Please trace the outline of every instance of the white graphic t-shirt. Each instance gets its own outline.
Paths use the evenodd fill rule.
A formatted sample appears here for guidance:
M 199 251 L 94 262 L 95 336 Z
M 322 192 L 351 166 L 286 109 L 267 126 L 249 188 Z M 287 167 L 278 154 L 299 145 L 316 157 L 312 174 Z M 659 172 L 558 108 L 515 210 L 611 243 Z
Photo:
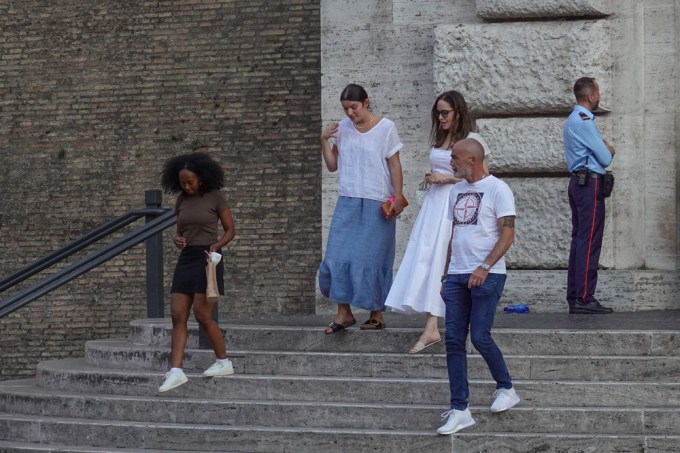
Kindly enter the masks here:
M 454 230 L 452 244 L 452 255 L 448 270 L 448 274 L 463 274 L 472 273 L 488 256 L 496 244 L 500 236 L 500 229 L 498 225 L 498 218 L 516 215 L 513 193 L 506 183 L 491 175 L 471 184 L 464 180 L 454 185 L 449 193 L 448 217 L 453 223 Z M 503 274 L 507 273 L 504 256 L 490 268 L 489 272 Z

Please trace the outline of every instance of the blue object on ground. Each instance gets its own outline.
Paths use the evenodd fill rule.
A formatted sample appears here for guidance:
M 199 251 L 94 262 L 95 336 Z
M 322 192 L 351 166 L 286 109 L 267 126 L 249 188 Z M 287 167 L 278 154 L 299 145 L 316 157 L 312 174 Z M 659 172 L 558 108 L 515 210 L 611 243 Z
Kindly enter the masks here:
M 516 305 L 509 305 L 505 307 L 504 308 L 504 312 L 511 314 L 521 314 L 528 313 L 529 311 L 529 307 L 525 304 L 518 304 Z

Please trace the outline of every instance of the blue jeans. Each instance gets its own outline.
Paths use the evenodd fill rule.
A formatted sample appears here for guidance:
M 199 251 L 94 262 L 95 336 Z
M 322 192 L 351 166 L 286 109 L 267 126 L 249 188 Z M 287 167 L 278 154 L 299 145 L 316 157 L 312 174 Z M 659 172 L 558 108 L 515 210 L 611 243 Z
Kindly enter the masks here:
M 442 289 L 442 297 L 445 303 L 446 312 L 445 317 L 445 338 L 448 372 L 451 394 L 451 409 L 464 410 L 468 407 L 469 389 L 467 374 L 466 340 L 469 329 L 472 344 L 485 360 L 493 377 L 497 384 L 496 388 L 512 388 L 511 378 L 501 352 L 491 337 L 491 331 L 494 321 L 495 311 L 506 281 L 506 275 L 489 273 L 483 285 L 467 288 L 470 274 L 449 274 Z

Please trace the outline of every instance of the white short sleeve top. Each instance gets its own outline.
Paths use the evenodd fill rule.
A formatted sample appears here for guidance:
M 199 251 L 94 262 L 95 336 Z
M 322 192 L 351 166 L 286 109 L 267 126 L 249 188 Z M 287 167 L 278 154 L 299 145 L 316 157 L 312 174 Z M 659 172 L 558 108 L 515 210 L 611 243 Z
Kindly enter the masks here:
M 432 147 L 430 153 L 429 160 L 431 171 L 441 174 L 454 175 L 453 169 L 452 169 L 450 164 L 451 158 L 451 149 L 445 149 Z M 468 134 L 467 138 L 476 140 L 481 144 L 484 149 L 485 155 L 485 159 L 488 159 L 491 153 L 490 149 L 482 137 L 477 133 L 472 132 Z
M 371 129 L 365 133 L 359 132 L 348 117 L 340 121 L 335 141 L 338 151 L 339 196 L 365 198 L 384 202 L 393 196 L 393 189 L 391 181 L 391 176 L 387 160 L 399 151 L 403 146 L 393 121 L 383 118 Z

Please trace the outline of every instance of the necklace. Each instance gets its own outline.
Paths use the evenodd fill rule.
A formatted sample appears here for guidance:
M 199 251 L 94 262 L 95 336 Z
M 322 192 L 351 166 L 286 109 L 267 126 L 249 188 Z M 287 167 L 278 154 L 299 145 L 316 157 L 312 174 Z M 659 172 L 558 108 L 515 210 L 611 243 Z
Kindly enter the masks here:
M 360 126 L 356 123 L 353 123 L 355 127 L 356 128 L 360 130 L 366 130 L 371 128 L 375 118 L 377 118 L 376 116 L 372 116 L 369 120 L 368 124 L 365 126 Z

